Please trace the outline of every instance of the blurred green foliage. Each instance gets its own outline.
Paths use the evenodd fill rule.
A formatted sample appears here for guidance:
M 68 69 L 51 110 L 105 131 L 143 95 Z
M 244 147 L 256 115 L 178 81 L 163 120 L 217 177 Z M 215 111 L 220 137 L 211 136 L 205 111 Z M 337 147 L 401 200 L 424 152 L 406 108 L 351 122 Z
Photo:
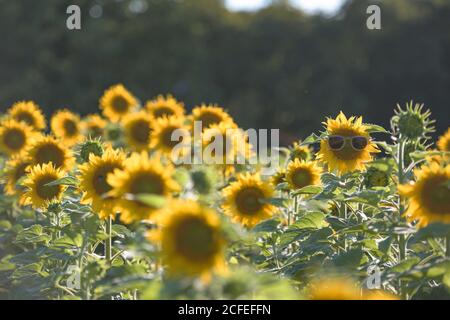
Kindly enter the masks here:
M 221 0 L 78 0 L 12 1 L 0 0 L 0 112 L 17 100 L 30 99 L 37 101 L 47 113 L 66 106 L 83 114 L 94 112 L 104 88 L 121 81 L 141 99 L 146 100 L 160 93 L 173 93 L 190 107 L 201 102 L 216 102 L 226 107 L 243 127 L 281 128 L 283 142 L 288 142 L 294 137 L 303 137 L 319 128 L 324 116 L 335 115 L 341 108 L 344 112 L 364 115 L 366 121 L 386 125 L 397 102 L 403 104 L 411 99 L 426 103 L 438 120 L 438 134 L 448 127 L 449 105 L 447 95 L 450 83 L 450 0 L 391 0 L 379 1 L 382 11 L 382 31 L 371 31 L 366 28 L 366 7 L 374 1 L 359 0 L 348 1 L 334 17 L 308 15 L 289 6 L 286 1 L 274 1 L 271 6 L 256 12 L 229 12 Z M 66 6 L 77 3 L 82 8 L 82 31 L 69 31 L 66 27 Z M 93 18 L 99 5 L 102 10 L 100 17 Z

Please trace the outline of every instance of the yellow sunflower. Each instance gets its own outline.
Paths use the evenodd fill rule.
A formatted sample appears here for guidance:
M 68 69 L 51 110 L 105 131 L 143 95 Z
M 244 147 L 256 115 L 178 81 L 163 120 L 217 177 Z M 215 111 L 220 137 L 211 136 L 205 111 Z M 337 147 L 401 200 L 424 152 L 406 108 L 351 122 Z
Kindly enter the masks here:
M 305 161 L 300 161 L 297 157 L 295 160 L 290 162 L 287 167 L 286 171 L 286 175 L 285 179 L 289 186 L 292 190 L 296 190 L 311 185 L 319 185 L 321 181 L 320 179 L 322 171 L 322 169 L 318 166 L 316 162 L 312 161 L 307 162 Z
M 123 85 L 119 84 L 108 88 L 103 95 L 100 100 L 100 107 L 103 111 L 103 115 L 112 121 L 117 122 L 126 115 L 134 108 L 139 104 L 137 100 Z
M 237 128 L 231 116 L 220 107 L 215 105 L 206 105 L 204 104 L 194 108 L 190 117 L 193 125 L 195 125 L 195 122 L 201 122 L 202 130 L 205 130 L 209 128 L 213 125 L 217 125 L 221 123 L 227 123 L 229 127 Z
M 250 175 L 250 173 L 238 175 L 237 181 L 233 182 L 223 190 L 222 194 L 224 198 L 224 203 L 222 204 L 222 208 L 226 214 L 232 218 L 232 221 L 240 223 L 245 226 L 252 227 L 260 222 L 269 218 L 277 211 L 276 207 L 267 202 L 274 194 L 274 189 L 270 183 L 262 181 L 259 174 Z
M 440 137 L 437 143 L 439 150 L 443 151 L 450 152 L 450 129 L 449 127 L 445 134 Z
M 39 106 L 32 101 L 21 101 L 14 103 L 8 111 L 8 115 L 15 120 L 24 122 L 31 127 L 36 130 L 44 130 L 46 127 L 46 123 L 45 118 Z
M 336 119 L 328 118 L 326 124 L 328 137 L 322 140 L 320 144 L 320 150 L 317 155 L 317 159 L 327 164 L 330 171 L 336 171 L 342 174 L 356 170 L 364 170 L 367 162 L 372 161 L 372 153 L 380 152 L 376 146 L 370 139 L 369 133 L 367 131 L 367 126 L 362 123 L 362 117 L 357 118 L 353 117 L 348 118 L 341 112 Z
M 124 133 L 125 139 L 127 143 L 133 150 L 138 151 L 143 151 L 148 150 L 150 146 L 151 128 L 152 122 L 150 117 L 148 113 L 144 111 L 140 111 L 135 113 L 131 113 L 124 117 L 122 123 L 123 123 Z
M 154 119 L 158 119 L 166 116 L 168 117 L 173 116 L 183 118 L 185 113 L 184 104 L 178 101 L 172 96 L 168 94 L 166 98 L 162 95 L 159 95 L 156 99 L 148 101 L 145 106 L 146 109 L 152 117 Z
M 409 199 L 409 206 L 405 214 L 410 220 L 418 220 L 418 226 L 425 226 L 429 223 L 437 222 L 450 223 L 450 165 L 442 166 L 434 162 L 413 171 L 417 180 L 407 185 L 398 185 L 400 195 Z
M 121 213 L 120 219 L 125 223 L 129 223 L 146 219 L 158 209 L 141 202 L 134 197 L 141 195 L 150 194 L 169 198 L 172 193 L 179 190 L 179 186 L 172 178 L 174 171 L 173 167 L 169 165 L 163 165 L 158 158 L 149 158 L 148 152 L 134 153 L 125 161 L 123 170 L 115 170 L 113 174 L 108 174 L 107 181 L 113 188 L 109 193 L 112 197 L 118 198 L 118 209 Z
M 80 173 L 78 177 L 80 182 L 80 188 L 83 193 L 81 201 L 82 204 L 91 205 L 94 212 L 98 214 L 102 220 L 109 217 L 114 218 L 116 211 L 117 199 L 107 196 L 107 193 L 113 189 L 107 181 L 108 174 L 113 173 L 115 169 L 123 170 L 126 155 L 121 151 L 108 148 L 101 156 L 97 156 L 91 153 L 89 157 L 89 161 L 79 167 Z
M 30 172 L 27 176 L 22 185 L 28 189 L 21 195 L 21 202 L 25 205 L 31 204 L 34 209 L 46 209 L 50 204 L 58 202 L 62 199 L 63 192 L 65 191 L 66 187 L 62 185 L 52 186 L 48 186 L 48 184 L 64 177 L 63 171 L 54 167 L 53 164 L 46 164 L 42 165 L 37 165 L 30 168 Z
M 64 170 L 71 170 L 75 160 L 71 150 L 65 146 L 62 142 L 51 136 L 41 136 L 36 138 L 27 150 L 27 154 L 32 164 L 32 165 L 52 163 L 56 168 L 60 168 Z
M 348 279 L 344 278 L 333 277 L 329 277 L 314 281 L 311 285 L 310 290 L 310 299 L 313 300 L 362 300 L 361 291 L 359 287 L 352 281 Z
M 6 162 L 5 171 L 5 179 L 6 177 L 5 186 L 5 194 L 11 196 L 19 194 L 21 190 L 17 184 L 20 179 L 26 175 L 26 169 L 31 163 L 27 157 L 23 156 L 17 156 L 12 158 Z
M 392 294 L 388 292 L 381 290 L 367 290 L 364 292 L 363 299 L 366 300 L 380 300 L 378 301 L 385 300 L 399 300 L 399 297 Z
M 274 174 L 271 178 L 270 181 L 274 187 L 275 187 L 282 183 L 287 182 L 285 181 L 286 175 L 286 170 L 282 168 L 279 168 Z
M 171 158 L 174 147 L 182 143 L 183 147 L 179 148 L 177 154 L 172 156 L 177 158 L 182 156 L 189 152 L 189 145 L 190 136 L 188 127 L 184 125 L 184 118 L 173 117 L 164 117 L 156 119 L 153 123 L 153 129 L 151 135 L 151 142 L 150 147 L 157 150 Z M 177 134 L 173 138 L 172 136 L 173 132 Z
M 51 127 L 52 131 L 55 136 L 63 141 L 66 146 L 72 146 L 82 140 L 83 136 L 81 132 L 80 117 L 77 115 L 66 109 L 57 111 L 52 117 L 51 120 Z
M 107 122 L 106 120 L 105 120 L 100 116 L 96 114 L 92 114 L 83 119 L 82 124 L 82 128 L 86 136 L 92 138 L 90 139 L 95 139 L 103 136 Z
M 294 142 L 294 144 L 289 148 L 290 150 L 289 160 L 294 161 L 292 160 L 298 159 L 301 161 L 309 161 L 311 158 L 312 151 L 311 150 L 308 146 L 303 146 L 299 144 L 302 142 Z
M 23 122 L 19 122 L 13 119 L 9 119 L 4 121 L 0 125 L 0 151 L 10 156 L 19 154 L 24 151 L 38 134 L 29 126 Z
M 191 200 L 180 200 L 171 202 L 169 206 L 160 212 L 157 217 L 157 221 L 160 228 L 149 235 L 149 239 L 160 243 L 162 252 L 163 260 L 168 267 L 169 273 L 175 275 L 199 276 L 203 281 L 209 281 L 212 272 L 221 272 L 225 271 L 224 255 L 225 243 L 221 228 L 220 221 L 217 214 L 211 208 L 206 208 Z

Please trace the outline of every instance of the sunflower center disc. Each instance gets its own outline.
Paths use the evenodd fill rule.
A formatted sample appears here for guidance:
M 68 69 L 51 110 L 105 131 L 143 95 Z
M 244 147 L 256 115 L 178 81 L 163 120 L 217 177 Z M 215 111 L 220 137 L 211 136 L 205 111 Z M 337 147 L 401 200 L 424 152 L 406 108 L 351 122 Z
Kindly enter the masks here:
M 25 134 L 20 130 L 16 129 L 12 129 L 7 132 L 4 137 L 4 144 L 9 148 L 13 150 L 19 150 L 24 146 L 25 142 Z
M 263 205 L 260 201 L 264 199 L 264 195 L 262 191 L 256 188 L 248 188 L 240 191 L 236 198 L 236 203 L 239 210 L 244 213 L 249 214 L 253 214 L 257 212 L 261 209 Z
M 180 223 L 176 231 L 176 235 L 175 244 L 178 252 L 183 256 L 191 260 L 196 260 L 200 262 L 212 256 L 215 250 L 215 242 L 214 231 L 203 221 L 197 218 L 191 218 Z
M 55 176 L 43 176 L 36 184 L 36 191 L 39 196 L 43 199 L 48 200 L 50 200 L 54 198 L 59 194 L 60 190 L 60 186 L 47 186 L 45 185 L 57 179 Z
M 114 98 L 111 104 L 115 111 L 119 113 L 124 113 L 128 111 L 128 104 L 127 100 L 123 97 L 122 96 L 118 96 Z

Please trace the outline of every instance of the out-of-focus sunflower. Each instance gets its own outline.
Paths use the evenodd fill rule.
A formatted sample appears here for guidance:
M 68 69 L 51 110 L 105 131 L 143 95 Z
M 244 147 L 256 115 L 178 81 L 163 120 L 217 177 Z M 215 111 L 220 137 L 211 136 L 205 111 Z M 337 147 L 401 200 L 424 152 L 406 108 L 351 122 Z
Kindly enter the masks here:
M 312 153 L 311 149 L 307 146 L 302 145 L 298 142 L 294 142 L 294 144 L 289 149 L 290 151 L 289 160 L 293 161 L 297 159 L 301 161 L 309 161 L 311 158 Z
M 184 118 L 173 117 L 164 117 L 157 119 L 153 122 L 153 127 L 150 140 L 151 140 L 150 147 L 159 151 L 169 157 L 173 156 L 177 159 L 183 156 L 190 151 L 189 145 L 190 139 L 189 128 L 184 123 Z M 176 145 L 177 147 L 177 154 L 172 154 Z
M 81 203 L 91 205 L 94 212 L 98 214 L 102 220 L 109 217 L 114 218 L 116 213 L 115 209 L 117 204 L 117 199 L 107 196 L 107 193 L 113 189 L 107 181 L 108 174 L 113 173 L 115 169 L 123 170 L 126 156 L 123 152 L 109 148 L 100 157 L 93 154 L 89 155 L 89 161 L 79 167 L 80 172 L 79 176 L 80 188 L 83 193 Z
M 100 108 L 102 109 L 103 115 L 112 121 L 117 122 L 131 111 L 138 105 L 138 101 L 122 84 L 118 84 L 111 87 L 107 89 L 103 95 L 100 100 Z
M 9 119 L 0 123 L 0 151 L 10 156 L 19 154 L 24 151 L 38 134 L 29 126 L 23 122 L 19 122 L 13 119 Z
M 15 120 L 24 122 L 31 127 L 36 130 L 44 130 L 46 127 L 46 123 L 45 118 L 39 106 L 32 101 L 19 101 L 12 105 L 8 111 L 8 115 Z
M 28 158 L 24 156 L 17 156 L 12 158 L 6 162 L 5 171 L 5 179 L 6 177 L 5 186 L 5 194 L 11 196 L 19 194 L 21 190 L 17 184 L 20 179 L 25 176 L 26 172 L 26 168 L 31 164 Z
M 159 95 L 156 99 L 148 101 L 145 106 L 146 109 L 153 119 L 159 119 L 159 118 L 175 116 L 183 119 L 185 111 L 183 102 L 179 102 L 172 96 L 168 94 L 166 98 L 162 95 Z
M 286 170 L 282 168 L 279 168 L 271 178 L 270 180 L 273 186 L 275 187 L 282 183 L 286 182 L 285 177 L 286 179 Z
M 157 222 L 161 227 L 149 235 L 150 241 L 157 241 L 161 246 L 163 261 L 167 264 L 169 273 L 174 275 L 189 276 L 199 276 L 203 281 L 208 281 L 213 272 L 221 272 L 225 271 L 224 255 L 225 243 L 218 216 L 212 209 L 204 207 L 192 200 L 180 200 L 173 202 L 165 209 L 160 212 L 157 216 Z
M 124 117 L 123 122 L 124 133 L 125 139 L 127 143 L 133 150 L 138 151 L 143 151 L 148 150 L 150 146 L 151 128 L 151 119 L 147 112 L 143 111 L 139 111 L 141 112 L 132 113 Z
M 65 191 L 66 187 L 62 185 L 48 186 L 50 183 L 62 178 L 64 175 L 63 171 L 54 167 L 53 164 L 46 164 L 42 165 L 37 165 L 30 168 L 30 172 L 27 176 L 22 185 L 28 189 L 21 195 L 21 202 L 25 205 L 29 204 L 36 209 L 46 209 L 50 204 L 59 202 L 62 198 L 63 192 Z
M 82 140 L 83 136 L 81 131 L 80 118 L 79 116 L 66 109 L 57 111 L 52 117 L 51 120 L 51 127 L 52 131 L 55 136 L 63 141 L 66 146 L 72 146 Z
M 356 284 L 351 280 L 344 278 L 332 277 L 327 278 L 323 278 L 312 282 L 310 289 L 310 299 L 313 300 L 361 300 L 362 298 L 360 290 Z
M 366 300 L 399 300 L 399 297 L 396 296 L 388 292 L 381 290 L 366 290 L 363 295 L 363 299 Z
M 118 204 L 118 209 L 121 213 L 120 219 L 125 223 L 130 223 L 141 220 L 148 219 L 158 208 L 153 207 L 143 203 L 136 198 L 136 196 L 149 194 L 169 198 L 172 193 L 179 190 L 179 186 L 172 178 L 174 171 L 173 167 L 169 165 L 163 165 L 158 158 L 150 158 L 147 152 L 134 153 L 125 161 L 123 170 L 115 170 L 114 173 L 108 175 L 107 181 L 113 188 L 108 195 L 119 199 Z
M 316 162 L 312 161 L 307 162 L 305 161 L 301 161 L 296 158 L 295 160 L 290 162 L 287 167 L 286 171 L 286 175 L 285 179 L 289 186 L 292 190 L 296 190 L 311 185 L 320 185 L 320 178 L 322 171 L 321 167 L 318 166 Z
M 60 168 L 64 170 L 71 170 L 75 160 L 71 150 L 65 146 L 62 142 L 51 136 L 41 136 L 36 138 L 27 150 L 27 154 L 32 164 L 32 165 L 52 163 L 56 168 Z
M 82 124 L 82 128 L 86 136 L 92 139 L 94 139 L 102 137 L 104 133 L 106 125 L 107 125 L 107 121 L 105 120 L 100 116 L 96 114 L 91 114 L 93 115 L 89 115 L 83 119 Z
M 409 206 L 405 214 L 410 220 L 418 220 L 418 226 L 425 226 L 429 223 L 437 222 L 450 223 L 450 165 L 442 166 L 435 162 L 433 162 L 428 165 L 425 165 L 413 172 L 417 180 L 407 185 L 398 185 L 400 195 L 409 199 Z
M 234 121 L 231 116 L 220 107 L 216 105 L 206 105 L 204 104 L 194 108 L 190 117 L 193 127 L 195 124 L 195 122 L 200 122 L 203 130 L 209 129 L 212 125 L 218 125 L 221 123 L 227 123 L 229 128 L 236 128 Z
M 232 221 L 240 223 L 245 226 L 252 227 L 260 222 L 269 218 L 277 211 L 276 207 L 267 202 L 274 194 L 274 189 L 270 183 L 262 181 L 259 174 L 251 175 L 249 172 L 244 174 L 238 175 L 237 180 L 233 182 L 223 190 L 222 194 L 224 198 L 224 202 L 221 206 L 226 214 L 231 217 Z
M 437 143 L 439 150 L 443 151 L 450 152 L 450 129 L 449 127 L 445 134 L 442 135 L 439 139 Z
M 367 162 L 372 161 L 372 153 L 379 152 L 375 144 L 370 140 L 370 136 L 367 130 L 367 126 L 362 123 L 362 117 L 357 118 L 353 117 L 348 118 L 341 112 L 336 119 L 328 118 L 325 123 L 327 131 L 328 137 L 322 140 L 320 144 L 320 150 L 317 155 L 317 159 L 327 164 L 330 171 L 336 171 L 342 174 L 356 170 L 364 170 Z

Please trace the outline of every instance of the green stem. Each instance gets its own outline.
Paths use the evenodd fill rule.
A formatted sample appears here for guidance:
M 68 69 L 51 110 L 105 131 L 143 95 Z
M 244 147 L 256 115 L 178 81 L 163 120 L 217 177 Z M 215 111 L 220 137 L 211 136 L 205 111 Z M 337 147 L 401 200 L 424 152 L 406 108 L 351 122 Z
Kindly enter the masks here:
M 397 166 L 398 172 L 398 184 L 405 184 L 404 167 L 404 158 L 405 140 L 401 138 L 398 144 L 397 160 L 398 160 Z M 407 243 L 406 238 L 404 234 L 400 234 L 398 237 L 399 253 L 399 263 L 405 260 L 407 256 Z M 399 280 L 400 291 L 400 295 L 403 300 L 407 300 L 408 298 L 406 290 L 406 282 Z M 404 213 L 404 206 L 403 201 L 400 194 L 398 199 L 399 213 L 399 218 L 400 220 Z
M 107 239 L 105 239 L 105 258 L 108 264 L 112 263 L 111 262 L 112 252 L 112 218 L 110 217 L 108 217 L 105 224 L 106 230 Z
M 446 243 L 446 257 L 449 257 L 450 259 L 450 235 L 447 235 L 445 239 Z

